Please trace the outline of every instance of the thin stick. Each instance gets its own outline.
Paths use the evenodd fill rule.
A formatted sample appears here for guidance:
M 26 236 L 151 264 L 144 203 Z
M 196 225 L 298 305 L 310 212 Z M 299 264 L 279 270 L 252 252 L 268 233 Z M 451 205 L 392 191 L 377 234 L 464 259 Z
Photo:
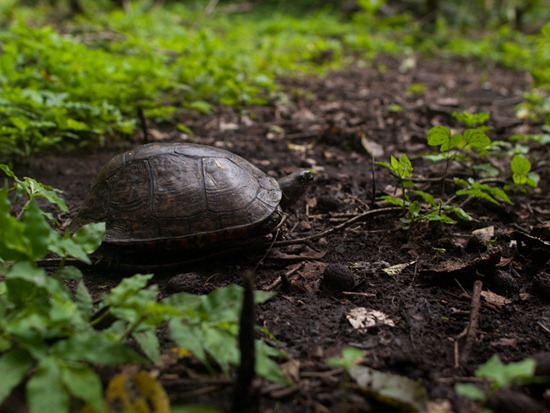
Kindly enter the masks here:
M 459 367 L 461 363 L 465 363 L 468 359 L 478 332 L 480 307 L 481 306 L 480 301 L 483 283 L 479 279 L 474 282 L 471 300 L 469 322 L 465 329 L 456 337 L 455 344 L 455 367 Z M 465 336 L 465 343 L 459 358 L 458 354 L 458 341 Z
M 280 241 L 273 243 L 273 246 L 279 246 L 292 245 L 301 243 L 305 243 L 313 240 L 318 239 L 345 228 L 357 222 L 370 216 L 379 215 L 390 213 L 402 212 L 405 210 L 401 207 L 390 207 L 386 208 L 382 208 L 374 210 L 367 211 L 357 215 L 342 223 L 322 232 L 306 237 L 297 239 Z

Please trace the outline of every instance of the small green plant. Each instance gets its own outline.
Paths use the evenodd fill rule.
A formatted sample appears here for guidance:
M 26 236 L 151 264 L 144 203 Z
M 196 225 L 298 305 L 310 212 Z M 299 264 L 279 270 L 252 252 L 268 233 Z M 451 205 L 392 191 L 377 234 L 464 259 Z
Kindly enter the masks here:
M 388 195 L 383 196 L 380 198 L 394 205 L 404 207 L 407 211 L 407 215 L 403 220 L 404 224 L 408 225 L 418 220 L 437 221 L 448 223 L 456 223 L 447 213 L 453 213 L 462 219 L 467 220 L 474 219 L 461 208 L 453 205 L 444 205 L 437 201 L 433 195 L 427 192 L 415 189 L 415 185 L 412 179 L 413 168 L 410 159 L 404 154 L 398 159 L 392 155 L 390 159 L 390 163 L 384 162 L 378 162 L 378 164 L 390 170 L 391 173 L 399 179 L 399 185 L 402 196 Z M 428 208 L 423 210 L 421 201 L 428 205 Z M 412 199 L 413 195 L 416 199 Z
M 49 274 L 37 264 L 50 252 L 62 258 L 72 257 L 90 264 L 89 255 L 100 245 L 105 228 L 104 224 L 88 224 L 73 234 L 57 232 L 51 214 L 46 214 L 39 208 L 36 198 L 42 197 L 65 211 L 67 207 L 56 190 L 29 178 L 20 179 L 4 164 L 1 168 L 13 181 L 12 190 L 26 199 L 20 212 L 13 214 L 8 185 L 0 188 L 0 336 L 0 406 L 19 384 L 25 384 L 28 407 L 31 413 L 45 411 L 69 413 L 72 398 L 82 400 L 97 412 L 105 412 L 101 381 L 94 367 L 101 365 L 118 365 L 128 363 L 156 364 L 160 362 L 161 350 L 156 330 L 167 323 L 170 338 L 179 346 L 185 348 L 211 369 L 218 366 L 226 373 L 240 361 L 237 341 L 242 287 L 230 286 L 201 297 L 188 294 L 178 294 L 159 301 L 157 285 L 151 283 L 153 275 L 136 275 L 124 279 L 95 303 L 83 280 L 80 270 L 63 262 L 53 274 Z M 285 382 L 285 377 L 271 357 L 283 355 L 259 340 L 257 346 L 257 373 L 271 380 Z M 271 297 L 269 293 L 258 293 L 255 300 L 260 303 Z M 67 286 L 67 279 L 78 283 L 74 292 Z M 130 347 L 130 339 L 136 344 Z
M 521 361 L 504 364 L 500 359 L 496 353 L 482 365 L 475 372 L 476 377 L 487 379 L 487 383 L 483 386 L 471 383 L 459 383 L 455 384 L 455 390 L 457 394 L 470 398 L 477 401 L 483 405 L 491 394 L 497 390 L 505 388 L 514 385 L 521 385 L 533 382 L 535 376 L 534 374 L 536 365 L 534 359 L 525 359 Z M 480 412 L 488 413 L 492 410 L 483 407 Z
M 463 112 L 452 115 L 468 127 L 461 133 L 452 133 L 451 129 L 445 126 L 435 126 L 428 131 L 427 145 L 439 148 L 439 153 L 426 155 L 425 158 L 435 163 L 444 162 L 444 171 L 439 180 L 441 186 L 437 197 L 430 191 L 418 189 L 413 177 L 414 167 L 405 153 L 398 158 L 391 156 L 390 162 L 378 162 L 378 164 L 389 170 L 399 181 L 400 196 L 388 195 L 381 197 L 388 202 L 407 209 L 407 217 L 403 220 L 407 225 L 416 220 L 437 221 L 451 224 L 457 222 L 451 216 L 464 220 L 473 220 L 472 216 L 461 207 L 453 203 L 456 197 L 466 196 L 481 199 L 496 204 L 504 203 L 508 204 L 512 203 L 506 191 L 512 189 L 510 185 L 499 187 L 471 176 L 465 179 L 449 176 L 450 167 L 454 162 L 463 165 L 472 176 L 478 171 L 489 171 L 490 162 L 483 162 L 492 156 L 500 157 L 509 153 L 501 150 L 501 145 L 494 144 L 487 135 L 488 127 L 481 125 L 489 119 L 489 112 L 477 113 Z M 510 160 L 510 176 L 516 187 L 524 190 L 526 186 L 537 187 L 538 176 L 531 172 L 531 163 L 525 156 L 516 153 Z M 451 195 L 447 195 L 449 181 L 456 188 Z

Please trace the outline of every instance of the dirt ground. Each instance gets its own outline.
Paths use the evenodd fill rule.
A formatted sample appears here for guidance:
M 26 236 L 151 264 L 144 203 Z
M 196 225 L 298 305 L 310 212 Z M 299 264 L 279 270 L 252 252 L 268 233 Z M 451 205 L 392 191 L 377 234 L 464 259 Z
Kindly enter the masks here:
M 517 361 L 550 350 L 550 209 L 548 167 L 537 171 L 541 176 L 540 187 L 529 194 L 511 193 L 513 205 L 497 206 L 471 199 L 462 206 L 478 220 L 450 225 L 419 222 L 405 230 L 400 212 L 374 213 L 352 225 L 307 243 L 272 249 L 254 273 L 256 289 L 277 291 L 277 296 L 257 308 L 257 322 L 277 338 L 277 346 L 289 355 L 284 367 L 296 384 L 291 389 L 256 380 L 256 412 L 298 413 L 407 411 L 407 407 L 394 407 L 363 392 L 338 369 L 327 365 L 324 359 L 340 355 L 343 347 L 352 346 L 365 350 L 364 365 L 419 381 L 427 388 L 433 411 L 475 412 L 475 405 L 454 393 L 454 383 L 474 381 L 474 370 L 496 352 L 504 362 Z M 464 61 L 385 58 L 317 78 L 285 79 L 282 93 L 268 106 L 218 110 L 215 114 L 191 116 L 181 119 L 197 136 L 182 135 L 172 126 L 150 125 L 151 140 L 187 140 L 224 147 L 246 158 L 265 171 L 278 177 L 305 166 L 317 170 L 315 183 L 290 214 L 284 237 L 294 239 L 321 233 L 367 211 L 375 211 L 384 206 L 376 197 L 393 193 L 396 181 L 387 171 L 375 164 L 365 147 L 378 143 L 376 161 L 405 153 L 412 159 L 419 188 L 439 193 L 431 178 L 443 176 L 443 168 L 419 157 L 431 149 L 426 146 L 427 131 L 436 124 L 462 128 L 449 114 L 454 111 L 491 111 L 489 137 L 503 140 L 515 133 L 541 133 L 540 125 L 516 118 L 515 107 L 529 88 L 530 77 L 525 73 Z M 62 190 L 74 215 L 98 171 L 112 155 L 140 142 L 119 144 L 117 148 L 43 156 L 21 171 Z M 231 402 L 232 383 L 187 375 L 186 370 L 172 366 L 158 373 L 174 405 L 201 402 L 227 409 Z M 163 296 L 178 290 L 202 294 L 231 283 L 242 283 L 242 268 L 255 267 L 263 256 L 245 254 L 230 266 L 221 263 L 214 273 L 200 268 L 184 272 L 177 271 L 157 279 Z M 520 404 L 493 400 L 494 411 L 549 411 L 550 398 L 547 386 L 515 388 L 511 397 Z M 394 322 L 394 327 L 381 322 L 373 328 L 354 328 L 345 315 L 360 307 L 381 311 Z M 478 329 L 462 335 L 469 323 L 475 280 L 482 281 Z M 116 275 L 91 271 L 86 278 L 87 285 L 95 292 L 116 281 Z M 479 242 L 473 231 L 492 227 L 494 243 Z M 391 276 L 382 269 L 398 264 L 408 264 Z M 532 154 L 548 159 L 548 148 L 534 148 Z M 421 83 L 426 88 L 413 94 L 409 86 Z M 463 178 L 468 171 L 457 167 L 452 173 Z M 530 402 L 543 404 L 542 410 L 529 410 Z M 526 402 L 517 393 L 529 396 Z

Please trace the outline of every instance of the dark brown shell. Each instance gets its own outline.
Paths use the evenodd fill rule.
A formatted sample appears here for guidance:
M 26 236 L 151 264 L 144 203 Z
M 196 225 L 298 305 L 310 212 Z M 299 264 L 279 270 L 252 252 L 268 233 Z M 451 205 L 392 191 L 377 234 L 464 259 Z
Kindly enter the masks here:
M 106 222 L 107 229 L 104 241 L 109 244 L 132 247 L 153 247 L 165 249 L 192 249 L 212 248 L 248 242 L 271 231 L 281 219 L 279 204 L 282 196 L 279 183 L 242 158 L 223 149 L 188 143 L 154 143 L 141 146 L 113 158 L 101 171 L 88 197 L 82 206 L 72 227 L 78 227 L 91 222 Z

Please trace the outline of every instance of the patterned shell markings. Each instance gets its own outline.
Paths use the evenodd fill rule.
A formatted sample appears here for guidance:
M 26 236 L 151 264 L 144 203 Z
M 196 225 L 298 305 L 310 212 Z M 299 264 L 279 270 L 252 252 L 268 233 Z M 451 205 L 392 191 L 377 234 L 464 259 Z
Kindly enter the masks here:
M 102 169 L 90 194 L 76 219 L 77 226 L 90 222 L 107 221 L 106 243 L 131 246 L 148 245 L 154 246 L 173 245 L 189 249 L 213 246 L 218 243 L 236 241 L 241 242 L 255 234 L 254 230 L 272 215 L 280 213 L 279 204 L 282 195 L 278 183 L 243 158 L 222 149 L 192 144 L 165 144 L 156 143 L 144 145 L 115 157 Z

